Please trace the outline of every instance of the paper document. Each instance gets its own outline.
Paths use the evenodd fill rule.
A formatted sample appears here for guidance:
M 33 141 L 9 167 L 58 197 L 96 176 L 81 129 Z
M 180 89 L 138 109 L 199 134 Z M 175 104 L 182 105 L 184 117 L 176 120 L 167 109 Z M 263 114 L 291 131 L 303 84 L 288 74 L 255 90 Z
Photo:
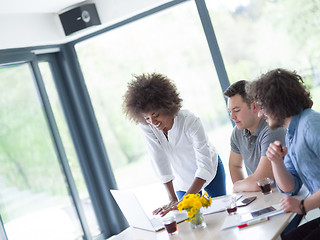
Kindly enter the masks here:
M 271 217 L 285 213 L 284 212 L 281 208 L 281 204 L 277 204 L 271 206 L 260 209 L 255 210 L 247 213 L 241 214 L 232 215 L 228 215 L 225 219 L 221 229 L 222 230 L 237 226 L 253 220 L 256 219 L 266 217 Z
M 236 227 L 241 224 L 242 224 L 241 215 L 237 214 L 233 215 L 230 215 L 226 216 L 226 217 L 223 224 L 221 228 L 221 230 L 224 230 L 229 228 Z

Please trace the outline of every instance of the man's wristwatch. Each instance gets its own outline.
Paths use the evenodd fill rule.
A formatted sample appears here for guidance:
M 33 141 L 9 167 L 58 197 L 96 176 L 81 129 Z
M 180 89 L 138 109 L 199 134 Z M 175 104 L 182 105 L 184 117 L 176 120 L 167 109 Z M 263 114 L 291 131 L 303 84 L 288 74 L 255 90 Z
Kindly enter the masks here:
M 306 212 L 304 204 L 304 199 L 300 201 L 300 208 L 302 212 L 303 217 L 305 214 L 306 216 Z

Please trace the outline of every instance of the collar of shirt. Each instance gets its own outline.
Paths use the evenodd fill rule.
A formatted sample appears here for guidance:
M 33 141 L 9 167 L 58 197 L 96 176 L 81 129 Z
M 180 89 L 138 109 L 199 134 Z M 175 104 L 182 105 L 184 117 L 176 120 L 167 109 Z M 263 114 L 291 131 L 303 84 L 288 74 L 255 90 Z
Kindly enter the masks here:
M 300 119 L 302 114 L 304 110 L 302 108 L 299 113 L 293 116 L 291 120 L 288 128 L 287 133 L 289 137 L 289 140 L 293 138 L 295 132 Z
M 259 137 L 258 136 L 261 130 L 265 127 L 267 123 L 266 123 L 265 119 L 261 118 L 261 119 L 257 128 L 255 132 L 253 132 L 255 133 L 251 135 L 251 134 L 248 129 L 245 129 L 244 134 L 245 137 L 249 138 L 253 136 L 255 137 Z

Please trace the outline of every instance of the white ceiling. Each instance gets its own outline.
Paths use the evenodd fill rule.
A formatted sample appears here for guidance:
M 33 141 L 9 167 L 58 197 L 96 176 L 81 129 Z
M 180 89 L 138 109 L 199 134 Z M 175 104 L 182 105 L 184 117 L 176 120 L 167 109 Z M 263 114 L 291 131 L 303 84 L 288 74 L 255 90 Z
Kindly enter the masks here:
M 12 14 L 35 13 L 58 13 L 67 8 L 76 4 L 81 3 L 86 1 L 82 0 L 27 0 L 29 1 L 23 0 L 0 0 L 0 14 Z
M 173 0 L 0 0 L 0 29 L 1 35 L 0 46 L 0 50 L 4 49 L 19 48 L 57 44 L 62 44 L 98 30 L 127 18 L 141 12 Z M 95 3 L 101 21 L 101 25 L 92 26 L 77 32 L 68 36 L 65 35 L 58 14 L 62 13 L 85 3 Z

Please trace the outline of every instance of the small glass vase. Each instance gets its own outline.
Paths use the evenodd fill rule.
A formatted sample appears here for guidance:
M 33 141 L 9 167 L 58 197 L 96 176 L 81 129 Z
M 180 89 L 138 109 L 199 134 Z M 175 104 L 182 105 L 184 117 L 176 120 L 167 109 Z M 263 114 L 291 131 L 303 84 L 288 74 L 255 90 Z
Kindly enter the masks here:
M 206 226 L 206 225 L 203 214 L 200 210 L 199 208 L 194 216 L 194 219 L 190 221 L 192 228 L 192 229 L 205 228 Z

